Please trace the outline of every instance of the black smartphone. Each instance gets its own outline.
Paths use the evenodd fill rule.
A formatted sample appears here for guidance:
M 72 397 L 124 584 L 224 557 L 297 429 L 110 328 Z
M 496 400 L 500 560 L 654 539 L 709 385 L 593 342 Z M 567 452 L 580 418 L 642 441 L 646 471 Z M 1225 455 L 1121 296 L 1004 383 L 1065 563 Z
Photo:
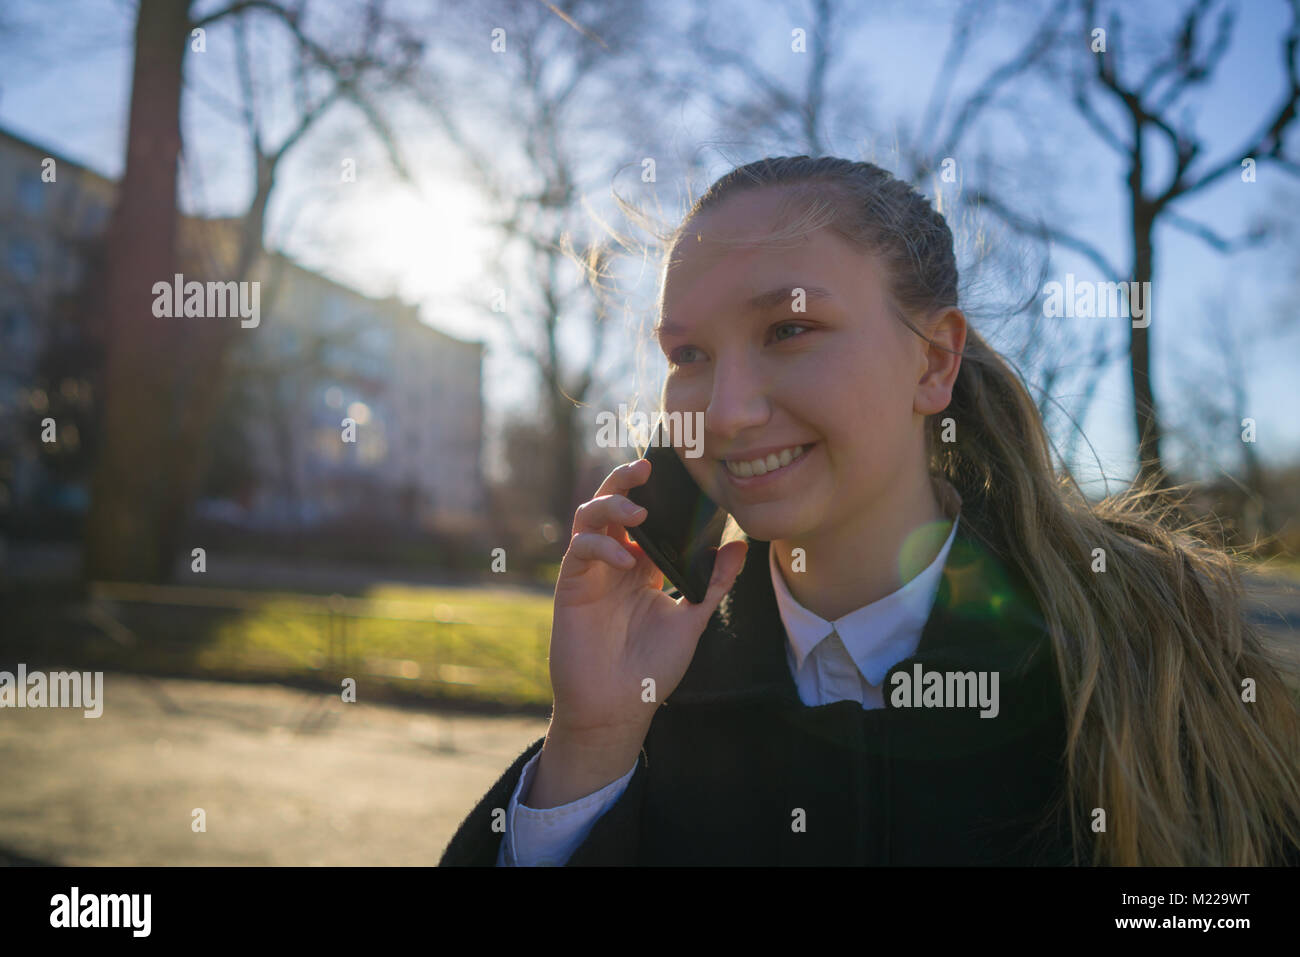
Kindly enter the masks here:
M 666 433 L 661 423 L 657 438 L 643 456 L 651 462 L 651 475 L 646 482 L 629 490 L 627 498 L 647 509 L 647 516 L 639 525 L 627 527 L 628 533 L 673 585 L 692 603 L 701 603 L 704 599 L 712 573 L 717 550 L 726 526 L 727 513 L 703 492 L 692 478 L 665 437 Z

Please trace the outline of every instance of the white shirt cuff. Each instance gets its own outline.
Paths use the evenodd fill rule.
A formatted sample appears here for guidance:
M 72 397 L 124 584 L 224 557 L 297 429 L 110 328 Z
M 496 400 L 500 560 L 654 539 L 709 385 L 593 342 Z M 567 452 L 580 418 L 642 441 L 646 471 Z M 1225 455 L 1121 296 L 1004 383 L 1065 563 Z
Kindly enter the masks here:
M 597 819 L 621 797 L 637 768 L 636 764 L 622 777 L 591 794 L 564 805 L 545 809 L 534 809 L 520 803 L 519 796 L 529 788 L 541 751 L 525 764 L 507 809 L 505 834 L 502 839 L 497 862 L 498 866 L 562 866 L 584 841 Z

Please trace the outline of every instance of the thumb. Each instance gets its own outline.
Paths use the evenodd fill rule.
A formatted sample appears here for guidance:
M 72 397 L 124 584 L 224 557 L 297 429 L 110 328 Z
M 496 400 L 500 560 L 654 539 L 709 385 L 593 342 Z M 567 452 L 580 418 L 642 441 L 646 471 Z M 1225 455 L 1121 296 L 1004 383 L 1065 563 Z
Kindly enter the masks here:
M 731 588 L 743 567 L 749 544 L 742 542 L 729 542 L 717 551 L 710 583 L 703 601 L 693 608 L 702 621 L 707 622 L 725 595 Z

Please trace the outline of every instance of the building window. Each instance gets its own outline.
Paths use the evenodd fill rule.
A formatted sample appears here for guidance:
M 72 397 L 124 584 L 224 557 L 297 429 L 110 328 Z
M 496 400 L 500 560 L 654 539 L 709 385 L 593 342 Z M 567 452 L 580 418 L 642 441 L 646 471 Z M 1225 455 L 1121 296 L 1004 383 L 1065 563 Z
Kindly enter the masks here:
M 76 250 L 69 247 L 66 252 L 64 260 L 64 266 L 65 272 L 64 281 L 69 288 L 75 288 L 82 282 L 85 272 L 85 265 L 81 257 Z
M 20 180 L 18 186 L 18 200 L 20 207 L 25 213 L 36 216 L 43 212 L 45 201 L 45 186 L 37 175 L 25 175 Z
M 278 352 L 281 357 L 295 356 L 299 351 L 301 343 L 297 331 L 287 326 L 279 326 L 277 341 Z
M 333 331 L 342 327 L 345 321 L 343 304 L 334 298 L 328 298 L 321 310 L 324 328 Z
M 4 343 L 6 352 L 12 351 L 15 355 L 25 355 L 33 349 L 34 343 L 32 324 L 27 315 L 19 310 L 10 310 L 0 320 L 0 342 Z
M 30 241 L 22 239 L 14 239 L 9 242 L 7 260 L 9 271 L 18 279 L 29 282 L 35 280 L 38 270 L 38 262 L 36 248 Z
M 92 202 L 84 210 L 82 214 L 82 236 L 95 236 L 100 234 L 106 227 L 110 212 L 108 205 Z

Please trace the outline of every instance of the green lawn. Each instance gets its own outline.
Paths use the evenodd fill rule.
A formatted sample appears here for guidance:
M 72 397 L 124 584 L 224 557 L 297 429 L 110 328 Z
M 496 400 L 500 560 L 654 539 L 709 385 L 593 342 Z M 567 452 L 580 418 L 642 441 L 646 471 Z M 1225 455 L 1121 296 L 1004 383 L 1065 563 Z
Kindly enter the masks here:
M 201 671 L 230 673 L 246 668 L 262 673 L 286 671 L 341 678 L 356 677 L 360 686 L 382 684 L 397 690 L 435 694 L 439 697 L 488 699 L 512 703 L 546 705 L 552 701 L 546 660 L 552 610 L 550 597 L 505 590 L 385 586 L 372 590 L 361 599 L 345 599 L 333 614 L 322 614 L 317 602 L 306 604 L 295 596 L 274 595 L 215 626 L 196 661 Z M 332 626 L 337 637 L 331 662 L 329 637 Z
M 1293 582 L 1300 582 L 1300 559 L 1285 557 L 1277 557 L 1255 564 L 1255 570 L 1261 574 L 1279 578 Z
M 69 628 L 47 603 L 22 604 L 10 619 L 34 639 L 56 621 L 54 642 L 43 645 L 83 667 L 225 679 L 280 680 L 334 689 L 347 677 L 356 678 L 359 696 L 418 698 L 544 708 L 552 703 L 547 658 L 553 599 L 549 594 L 499 588 L 382 586 L 353 597 L 179 587 L 112 585 L 96 594 L 96 629 Z

